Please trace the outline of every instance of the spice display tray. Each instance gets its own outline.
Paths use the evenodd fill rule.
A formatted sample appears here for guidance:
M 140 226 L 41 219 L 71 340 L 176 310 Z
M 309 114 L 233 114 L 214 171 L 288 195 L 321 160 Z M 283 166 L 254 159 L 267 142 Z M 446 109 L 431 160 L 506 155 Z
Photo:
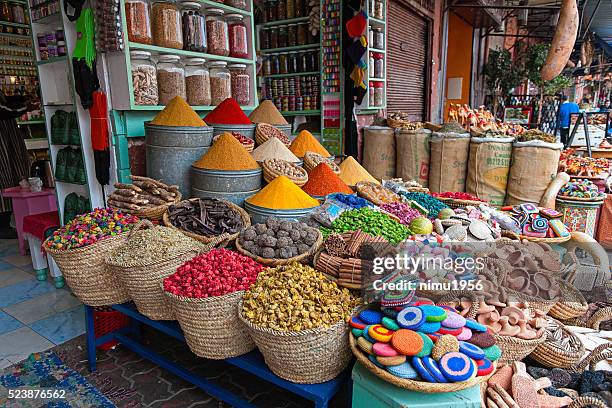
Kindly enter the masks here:
M 198 387 L 210 395 L 235 407 L 256 407 L 252 404 L 213 382 L 195 374 L 187 369 L 164 357 L 142 344 L 140 340 L 140 326 L 144 325 L 170 336 L 184 343 L 186 341 L 177 321 L 154 321 L 140 314 L 132 303 L 112 305 L 111 308 L 128 316 L 131 323 L 126 327 L 115 330 L 99 338 L 95 338 L 93 308 L 86 306 L 87 351 L 89 367 L 92 372 L 96 370 L 96 347 L 109 341 L 114 340 L 146 359 Z M 320 384 L 299 384 L 285 380 L 272 373 L 265 363 L 262 355 L 257 350 L 243 355 L 223 360 L 225 362 L 312 402 L 316 408 L 323 408 L 327 407 L 332 397 L 338 393 L 343 384 L 351 384 L 350 373 L 351 365 L 340 375 L 334 379 Z

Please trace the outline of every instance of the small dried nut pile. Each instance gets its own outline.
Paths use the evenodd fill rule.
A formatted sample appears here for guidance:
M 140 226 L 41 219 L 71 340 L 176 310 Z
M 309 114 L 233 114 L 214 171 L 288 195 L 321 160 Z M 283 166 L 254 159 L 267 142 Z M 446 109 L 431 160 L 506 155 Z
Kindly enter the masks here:
M 284 132 L 269 124 L 263 123 L 258 123 L 256 129 L 257 143 L 261 145 L 271 137 L 275 137 L 279 139 L 282 143 L 289 147 L 291 145 L 291 141 Z
M 117 183 L 113 184 L 116 189 L 108 198 L 108 202 L 109 206 L 117 209 L 137 211 L 168 204 L 174 203 L 179 193 L 178 186 L 171 186 L 150 178 L 138 176 L 131 176 L 133 184 Z
M 357 299 L 353 298 L 348 290 L 339 288 L 334 282 L 329 281 L 320 273 L 311 267 L 295 262 L 290 264 L 266 269 L 259 274 L 254 285 L 244 293 L 242 312 L 244 317 L 255 325 L 279 331 L 298 331 L 317 328 L 327 328 L 341 321 L 346 321 L 357 303 Z
M 299 222 L 281 221 L 275 218 L 268 218 L 265 224 L 256 224 L 245 229 L 239 237 L 239 242 L 245 250 L 252 254 L 266 258 L 286 259 L 300 255 L 309 251 L 316 242 L 318 237 L 318 231 L 314 228 L 308 226 L 304 223 Z
M 276 173 L 279 173 L 286 176 L 291 179 L 307 180 L 308 176 L 306 171 L 302 168 L 295 164 L 282 159 L 271 158 L 264 160 L 264 165 L 268 167 Z

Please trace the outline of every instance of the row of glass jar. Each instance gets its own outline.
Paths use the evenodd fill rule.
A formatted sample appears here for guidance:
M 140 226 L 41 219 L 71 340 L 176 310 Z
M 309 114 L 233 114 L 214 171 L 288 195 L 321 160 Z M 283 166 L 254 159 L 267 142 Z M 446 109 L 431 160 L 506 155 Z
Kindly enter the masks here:
M 385 44 L 385 34 L 382 28 L 374 28 L 370 26 L 368 34 L 369 34 L 369 41 L 368 43 L 372 49 L 373 48 L 380 50 L 384 50 Z
M 384 83 L 380 81 L 370 81 L 369 84 L 369 105 L 371 106 L 380 107 L 384 106 L 385 102 L 384 87 Z
M 282 74 L 288 74 L 319 71 L 319 53 L 316 51 L 309 51 L 301 52 L 295 51 L 293 52 L 268 54 L 263 56 L 263 63 L 262 72 L 264 76 Z
M 19 3 L 14 3 L 6 1 L 0 2 L 0 20 L 22 24 L 28 24 L 28 18 L 25 12 L 25 9 L 23 5 Z
M 384 54 L 374 52 L 370 52 L 369 59 L 369 71 L 370 77 L 375 78 L 384 79 Z
M 259 36 L 261 49 L 271 49 L 318 43 L 319 39 L 318 35 L 312 35 L 309 29 L 309 23 L 307 22 L 282 25 L 276 27 L 264 28 L 260 29 Z
M 368 15 L 371 17 L 381 20 L 383 20 L 385 15 L 385 0 L 368 0 Z
M 192 1 L 183 1 L 179 4 L 173 0 L 153 0 L 151 7 L 148 0 L 126 0 L 125 7 L 128 36 L 129 41 L 147 44 L 152 44 L 162 47 L 209 53 L 209 54 L 239 58 L 249 58 L 249 40 L 248 29 L 241 14 L 227 14 L 221 9 L 215 8 L 203 9 L 200 3 Z
M 309 14 L 309 0 L 271 0 L 265 2 L 264 9 L 264 13 L 262 13 L 262 18 L 263 22 L 271 22 L 302 17 L 307 17 Z
M 41 4 L 39 7 L 35 7 L 31 8 L 32 18 L 35 22 L 45 17 L 59 13 L 61 9 L 60 5 L 59 1 L 53 1 L 46 3 Z
M 152 61 L 150 52 L 144 51 L 130 51 L 134 100 L 136 105 L 165 105 L 176 96 L 182 96 L 190 105 L 201 106 L 217 105 L 231 96 L 241 105 L 245 106 L 250 104 L 251 94 L 250 86 L 251 80 L 245 64 L 228 64 L 223 61 L 211 61 L 207 63 L 204 58 L 189 58 L 183 63 L 178 55 L 160 55 L 156 64 Z

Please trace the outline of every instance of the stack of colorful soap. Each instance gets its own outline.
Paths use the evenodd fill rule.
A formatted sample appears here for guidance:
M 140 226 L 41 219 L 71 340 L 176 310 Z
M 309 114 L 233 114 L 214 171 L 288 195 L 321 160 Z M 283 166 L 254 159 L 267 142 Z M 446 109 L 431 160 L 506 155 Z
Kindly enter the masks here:
M 513 206 L 501 207 L 502 211 L 507 211 L 516 225 L 518 225 L 522 235 L 533 238 L 564 238 L 569 236 L 570 234 L 567 228 L 563 223 L 561 219 L 562 215 L 561 213 L 552 209 L 544 208 L 539 208 L 536 204 L 530 203 L 526 203 L 511 207 Z
M 435 383 L 462 382 L 478 376 L 486 376 L 493 372 L 494 368 L 493 362 L 501 357 L 501 352 L 487 328 L 474 320 L 464 318 L 453 308 L 446 306 L 437 306 L 428 300 L 418 300 L 406 306 L 387 308 L 380 310 L 363 310 L 352 317 L 349 323 L 357 345 L 374 365 L 400 378 Z

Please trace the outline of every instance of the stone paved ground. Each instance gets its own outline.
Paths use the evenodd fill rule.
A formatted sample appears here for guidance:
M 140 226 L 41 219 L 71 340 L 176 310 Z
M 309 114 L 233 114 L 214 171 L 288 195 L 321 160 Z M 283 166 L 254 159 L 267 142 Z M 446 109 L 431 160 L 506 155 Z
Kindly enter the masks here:
M 94 375 L 89 372 L 87 362 L 85 336 L 81 336 L 52 349 L 66 365 L 78 371 L 103 392 L 120 408 L 129 408 L 144 407 L 159 408 L 224 407 L 228 405 L 216 400 L 199 389 L 125 348 L 120 345 L 113 350 L 105 351 L 98 351 L 98 371 Z M 158 332 L 143 330 L 143 337 L 148 346 L 160 353 L 165 357 L 178 362 L 195 373 L 217 382 L 238 395 L 263 408 L 282 408 L 311 407 L 311 403 L 225 363 L 201 359 L 195 356 L 186 345 Z M 346 391 L 342 391 L 332 402 L 331 407 L 348 407 Z

